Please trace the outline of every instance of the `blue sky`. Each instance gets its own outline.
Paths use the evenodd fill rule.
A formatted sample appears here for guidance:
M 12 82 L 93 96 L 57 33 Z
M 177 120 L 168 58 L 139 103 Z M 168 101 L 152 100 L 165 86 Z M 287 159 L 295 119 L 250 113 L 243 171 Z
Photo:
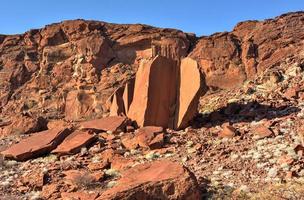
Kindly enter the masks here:
M 47 24 L 69 19 L 91 19 L 117 23 L 140 23 L 147 24 L 159 27 L 174 28 L 180 29 L 186 32 L 192 32 L 198 35 L 209 35 L 215 32 L 228 31 L 232 30 L 236 23 L 244 20 L 255 19 L 261 20 L 277 16 L 287 12 L 304 10 L 304 0 L 254 0 L 250 1 L 244 0 L 149 0 L 1 0 L 0 5 L 1 10 L 0 15 L 0 33 L 5 34 L 9 34 L 22 33 L 33 28 L 40 28 Z

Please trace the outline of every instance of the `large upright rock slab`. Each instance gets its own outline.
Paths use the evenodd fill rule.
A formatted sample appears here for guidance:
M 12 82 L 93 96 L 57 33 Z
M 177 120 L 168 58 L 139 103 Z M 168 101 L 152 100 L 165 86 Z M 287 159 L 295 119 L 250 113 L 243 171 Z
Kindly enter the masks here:
M 177 107 L 175 115 L 176 115 L 175 124 L 174 129 L 180 129 L 186 127 L 191 119 L 197 114 L 197 111 L 202 89 L 201 76 L 198 66 L 197 62 L 192 59 L 187 57 L 181 60 L 179 80 L 179 87 L 177 101 Z
M 149 125 L 165 127 L 173 127 L 174 115 L 176 99 L 176 90 L 177 84 L 178 66 L 174 60 L 159 56 L 154 58 L 154 59 L 141 64 L 136 75 L 134 93 L 133 100 L 131 104 L 127 116 L 132 119 L 136 121 L 139 126 L 149 126 Z
M 66 128 L 56 128 L 54 129 L 48 130 L 33 134 L 33 135 L 27 138 L 22 140 L 18 143 L 13 145 L 6 150 L 1 152 L 1 154 L 8 158 L 12 158 L 19 161 L 23 161 L 32 158 L 37 157 L 41 155 L 46 154 L 50 152 L 54 149 L 68 136 L 71 131 L 70 129 Z
M 153 161 L 155 162 L 141 164 L 127 170 L 122 174 L 122 178 L 119 179 L 114 187 L 105 191 L 98 199 L 101 200 L 112 200 L 116 199 L 125 200 L 136 200 L 149 199 L 170 200 L 176 199 L 191 200 L 196 200 L 201 199 L 201 196 L 196 178 L 190 171 L 178 163 L 165 160 L 161 161 Z

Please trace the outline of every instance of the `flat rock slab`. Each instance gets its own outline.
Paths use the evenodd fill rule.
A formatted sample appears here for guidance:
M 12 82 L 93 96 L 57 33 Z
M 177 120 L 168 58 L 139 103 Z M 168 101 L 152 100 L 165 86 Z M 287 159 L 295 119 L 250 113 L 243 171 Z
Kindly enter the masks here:
M 20 141 L 19 143 L 13 145 L 6 150 L 1 152 L 1 154 L 5 157 L 14 159 L 20 161 L 22 161 L 37 157 L 50 152 L 54 149 L 70 134 L 71 130 L 67 128 L 55 128 L 57 129 L 53 129 L 40 132 L 36 133 L 29 137 Z
M 101 132 L 102 131 L 110 131 L 114 132 L 123 131 L 127 125 L 128 121 L 129 120 L 125 117 L 121 116 L 109 116 L 111 117 L 107 117 L 99 119 L 83 122 L 80 124 L 80 128 L 83 130 L 92 130 Z
M 157 199 L 161 200 L 166 199 L 177 199 L 194 200 L 201 199 L 201 196 L 195 176 L 187 169 L 183 166 L 178 163 L 165 160 L 160 161 L 153 161 L 155 162 L 141 164 L 127 170 L 122 173 L 122 177 L 119 179 L 114 187 L 105 191 L 98 199 L 103 200 L 111 200 L 118 199 L 128 200 L 153 199 Z
M 96 139 L 94 135 L 87 132 L 79 131 L 75 131 L 67 137 L 64 140 L 58 147 L 51 152 L 54 153 L 61 155 L 72 154 L 78 153 L 83 147 L 87 147 Z

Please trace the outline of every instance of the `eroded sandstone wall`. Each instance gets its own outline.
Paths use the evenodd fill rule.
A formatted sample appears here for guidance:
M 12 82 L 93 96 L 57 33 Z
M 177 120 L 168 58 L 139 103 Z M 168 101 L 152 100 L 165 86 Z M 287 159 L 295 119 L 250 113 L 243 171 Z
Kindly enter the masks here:
M 76 120 L 95 118 L 109 111 L 106 101 L 116 89 L 123 86 L 129 79 L 134 78 L 140 62 L 144 59 L 151 59 L 158 55 L 172 59 L 179 63 L 182 57 L 190 57 L 197 61 L 202 75 L 206 80 L 207 85 L 211 88 L 229 89 L 240 85 L 245 81 L 254 78 L 257 74 L 275 66 L 284 63 L 287 59 L 299 64 L 303 64 L 304 54 L 303 50 L 304 42 L 304 12 L 287 13 L 272 20 L 240 22 L 231 32 L 219 33 L 209 36 L 199 37 L 173 29 L 164 29 L 138 24 L 114 24 L 95 21 L 75 20 L 49 25 L 41 29 L 35 29 L 19 35 L 0 35 L 0 114 L 2 121 L 9 122 L 14 114 L 19 113 L 29 116 L 42 116 L 49 119 L 68 118 Z M 92 101 L 92 106 L 82 105 L 83 98 Z M 78 108 L 72 109 L 73 105 L 78 105 Z

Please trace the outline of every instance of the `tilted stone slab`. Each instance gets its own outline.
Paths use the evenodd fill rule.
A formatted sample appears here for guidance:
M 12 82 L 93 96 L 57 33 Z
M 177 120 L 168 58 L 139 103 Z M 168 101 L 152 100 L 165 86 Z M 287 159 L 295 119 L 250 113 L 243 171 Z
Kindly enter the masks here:
M 22 161 L 37 157 L 46 154 L 50 152 L 54 149 L 70 134 L 71 130 L 67 128 L 56 128 L 54 129 L 48 130 L 36 133 L 29 137 L 20 141 L 19 143 L 13 145 L 6 150 L 1 152 L 1 154 L 8 158 L 11 158 L 20 161 Z
M 61 155 L 70 154 L 74 154 L 80 152 L 81 148 L 86 147 L 88 147 L 96 138 L 93 134 L 89 134 L 88 132 L 79 131 L 77 130 L 75 131 L 64 139 L 64 140 L 61 144 L 57 146 L 58 147 L 51 152 L 54 153 Z

